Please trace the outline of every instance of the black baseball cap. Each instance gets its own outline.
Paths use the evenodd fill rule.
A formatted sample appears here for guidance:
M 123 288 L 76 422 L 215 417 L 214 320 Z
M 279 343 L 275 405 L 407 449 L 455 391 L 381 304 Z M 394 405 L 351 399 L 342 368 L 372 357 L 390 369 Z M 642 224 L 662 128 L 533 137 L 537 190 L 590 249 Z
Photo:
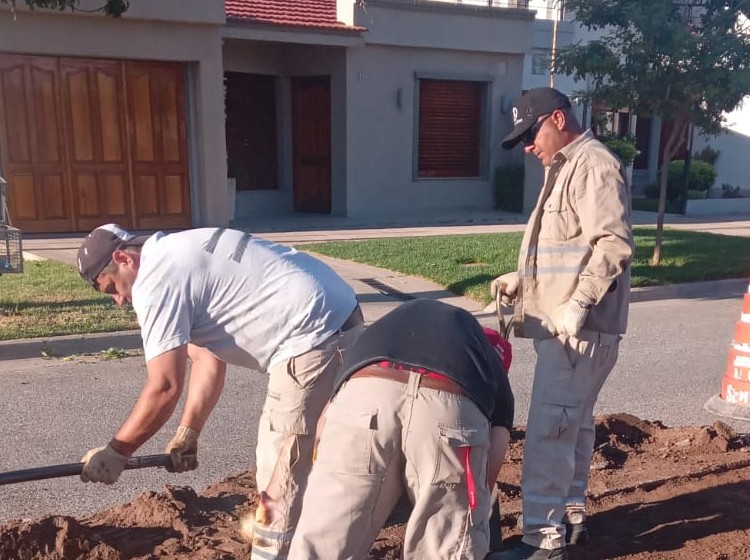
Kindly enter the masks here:
M 100 226 L 87 235 L 78 250 L 77 261 L 79 272 L 82 278 L 97 289 L 97 278 L 104 268 L 110 263 L 114 251 L 125 247 L 142 245 L 150 236 L 137 236 L 127 231 L 119 225 L 112 223 Z
M 547 87 L 531 89 L 518 99 L 513 106 L 512 113 L 514 128 L 502 141 L 502 148 L 511 149 L 520 141 L 522 136 L 532 127 L 539 117 L 553 112 L 558 109 L 563 109 L 571 107 L 570 101 L 566 95 L 556 89 Z

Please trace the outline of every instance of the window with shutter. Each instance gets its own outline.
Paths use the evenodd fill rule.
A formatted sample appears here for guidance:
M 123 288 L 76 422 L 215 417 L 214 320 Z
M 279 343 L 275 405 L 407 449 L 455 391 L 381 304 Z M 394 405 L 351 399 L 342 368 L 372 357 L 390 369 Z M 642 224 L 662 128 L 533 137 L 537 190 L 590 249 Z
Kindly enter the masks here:
M 419 79 L 418 177 L 425 178 L 435 177 L 440 178 L 479 177 L 480 173 L 483 101 L 486 82 L 430 79 Z

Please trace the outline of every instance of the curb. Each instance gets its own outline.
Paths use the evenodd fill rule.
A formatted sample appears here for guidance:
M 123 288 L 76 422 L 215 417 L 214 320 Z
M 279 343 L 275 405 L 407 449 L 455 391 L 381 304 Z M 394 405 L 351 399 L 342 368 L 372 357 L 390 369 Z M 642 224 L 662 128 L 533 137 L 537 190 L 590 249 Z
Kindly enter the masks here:
M 142 350 L 142 341 L 139 330 L 27 339 L 0 341 L 0 361 L 40 358 L 47 356 L 60 357 L 77 354 L 89 354 L 98 353 L 113 347 L 129 350 Z M 743 279 L 735 279 L 677 284 L 637 288 L 631 289 L 631 303 L 657 300 L 706 298 L 735 296 L 739 297 L 748 291 L 748 280 Z M 495 311 L 493 302 L 483 309 L 470 309 L 478 319 L 493 317 Z M 452 298 L 459 297 L 449 292 L 444 292 Z M 463 307 L 460 300 L 451 303 Z M 415 287 L 411 286 L 409 292 Z
M 7 360 L 17 360 L 50 357 L 60 357 L 78 354 L 91 354 L 101 352 L 113 347 L 120 348 L 124 350 L 142 350 L 142 340 L 139 330 L 88 334 L 84 335 L 70 335 L 55 337 L 23 339 L 0 342 L 0 362 Z

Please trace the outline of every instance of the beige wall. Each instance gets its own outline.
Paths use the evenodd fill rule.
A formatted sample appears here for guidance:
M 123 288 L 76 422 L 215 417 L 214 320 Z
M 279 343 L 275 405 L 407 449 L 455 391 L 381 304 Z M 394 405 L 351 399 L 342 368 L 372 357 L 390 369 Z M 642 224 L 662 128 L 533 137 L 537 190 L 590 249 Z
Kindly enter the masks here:
M 493 208 L 492 174 L 495 167 L 511 156 L 500 148 L 500 140 L 510 129 L 510 117 L 500 111 L 503 96 L 514 97 L 520 92 L 523 56 L 426 49 L 369 46 L 364 49 L 351 49 L 348 55 L 347 112 L 349 121 L 347 151 L 348 214 L 354 216 L 432 211 L 456 208 Z M 455 79 L 479 79 L 489 81 L 487 156 L 483 177 L 463 179 L 420 179 L 414 177 L 416 122 L 415 94 L 419 76 Z M 400 94 L 402 104 L 400 109 L 396 100 Z
M 225 11 L 224 2 L 200 0 L 131 0 L 130 7 L 122 16 L 122 20 L 151 20 L 173 22 L 220 25 L 225 22 Z M 71 16 L 80 17 L 92 17 L 104 19 L 104 14 L 97 10 L 103 6 L 105 0 L 80 0 L 77 11 L 37 10 L 29 10 L 23 1 L 18 2 L 15 11 L 20 21 L 28 14 L 34 16 L 38 14 L 46 14 L 67 17 Z M 12 12 L 12 7 L 6 4 L 0 4 L 0 12 Z
M 494 8 L 414 0 L 369 0 L 357 5 L 354 10 L 354 24 L 368 28 L 364 40 L 369 44 L 448 49 L 504 54 L 512 53 L 523 54 L 531 50 L 533 13 L 525 10 Z
M 160 0 L 147 5 L 161 4 L 159 9 L 147 10 L 145 0 L 135 0 L 132 13 L 128 18 L 119 19 L 71 14 L 67 12 L 21 12 L 16 17 L 4 6 L 0 11 L 0 52 L 42 55 L 172 61 L 186 62 L 190 77 L 187 110 L 189 119 L 191 165 L 190 171 L 193 225 L 222 225 L 228 222 L 228 194 L 227 189 L 221 40 L 220 27 L 215 24 L 215 9 L 208 9 L 203 19 L 213 24 L 168 23 L 154 20 L 169 13 L 176 18 L 195 19 L 203 0 Z M 135 19 L 136 14 L 152 17 L 151 21 Z

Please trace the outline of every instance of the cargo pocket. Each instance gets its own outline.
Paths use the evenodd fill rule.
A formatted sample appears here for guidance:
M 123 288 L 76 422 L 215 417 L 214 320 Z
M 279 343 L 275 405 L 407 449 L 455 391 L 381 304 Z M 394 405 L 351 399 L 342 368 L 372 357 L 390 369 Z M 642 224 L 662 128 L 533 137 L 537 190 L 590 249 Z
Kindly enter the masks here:
M 435 464 L 435 470 L 432 481 L 433 485 L 451 485 L 460 483 L 464 472 L 464 466 L 458 449 L 462 447 L 479 448 L 486 448 L 488 444 L 488 431 L 484 430 L 458 428 L 439 425 L 439 442 Z M 483 480 L 484 473 L 473 472 L 475 480 Z
M 577 407 L 564 405 L 548 404 L 543 404 L 540 412 L 538 426 L 541 439 L 565 439 L 573 436 L 574 431 L 569 429 L 577 412 Z
M 373 445 L 375 430 L 377 423 L 377 412 L 367 412 L 344 410 L 340 409 L 334 405 L 335 401 L 330 404 L 326 414 L 325 423 L 317 450 L 317 461 L 328 465 L 328 470 L 341 473 L 364 475 L 373 474 Z
M 270 431 L 275 433 L 289 435 L 310 435 L 311 431 L 307 421 L 301 412 L 293 413 L 277 411 L 270 411 L 268 414 L 270 427 Z

